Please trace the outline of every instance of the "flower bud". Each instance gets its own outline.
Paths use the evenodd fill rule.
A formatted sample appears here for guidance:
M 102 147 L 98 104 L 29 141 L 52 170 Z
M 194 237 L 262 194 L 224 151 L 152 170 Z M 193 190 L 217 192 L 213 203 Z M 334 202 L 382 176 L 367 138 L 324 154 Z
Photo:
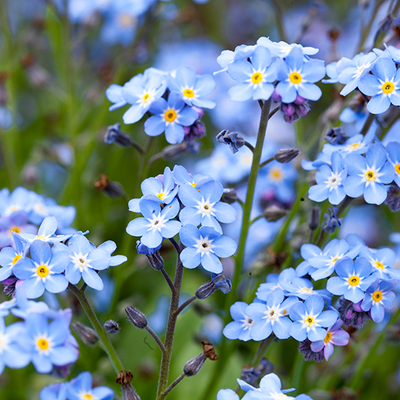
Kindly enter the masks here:
M 396 212 L 400 211 L 400 189 L 395 185 L 391 185 L 389 188 L 386 200 L 385 199 L 385 204 L 389 206 L 389 207 L 392 212 Z
M 124 191 L 121 185 L 117 182 L 111 182 L 105 174 L 100 173 L 100 179 L 95 182 L 94 185 L 97 190 L 101 191 L 109 197 L 112 198 L 118 198 L 122 196 L 124 192 Z
M 71 324 L 73 328 L 84 344 L 87 345 L 92 346 L 90 345 L 95 345 L 99 339 L 99 338 L 96 332 L 92 329 L 86 326 L 79 322 L 75 322 Z
M 187 145 L 185 142 L 181 142 L 183 143 L 166 146 L 162 151 L 163 157 L 168 160 L 168 159 L 172 159 L 181 154 L 186 152 L 187 150 Z
M 275 155 L 275 159 L 280 163 L 287 163 L 291 161 L 299 155 L 300 151 L 297 149 L 293 149 L 279 149 Z
M 183 373 L 184 372 L 186 376 L 193 376 L 197 374 L 199 372 L 207 358 L 203 353 L 188 361 L 185 365 L 183 369 Z
M 319 225 L 319 207 L 312 207 L 310 213 L 308 221 L 308 225 L 310 229 L 311 230 L 313 231 L 317 229 Z
M 195 140 L 196 138 L 200 139 L 204 136 L 206 132 L 204 124 L 199 120 L 197 120 L 189 127 L 184 126 L 185 139 L 184 137 L 185 142 L 191 142 Z
M 229 131 L 225 129 L 218 133 L 216 137 L 216 139 L 219 143 L 223 143 L 228 145 L 233 154 L 234 154 L 239 151 L 239 147 L 240 148 L 245 144 L 245 140 L 238 134 L 240 133 L 233 132 L 229 132 Z
M 229 192 L 224 192 L 222 196 L 220 201 L 223 202 L 230 204 L 231 204 L 237 201 L 237 195 L 235 189 L 229 189 Z
M 325 140 L 329 143 L 333 145 L 337 145 L 345 143 L 345 141 L 349 138 L 346 134 L 340 127 L 335 127 L 337 128 L 330 128 L 326 134 L 325 136 Z
M 338 218 L 336 214 L 338 210 L 338 207 L 328 208 L 329 214 L 325 213 L 324 217 L 326 220 L 325 224 L 323 228 L 325 232 L 329 233 L 333 233 L 336 229 L 337 228 L 341 226 L 341 222 L 343 218 Z
M 133 141 L 130 135 L 121 131 L 120 126 L 121 128 L 121 123 L 117 123 L 113 125 L 108 127 L 107 131 L 104 137 L 104 142 L 107 144 L 111 144 L 115 142 L 116 143 L 123 147 L 128 147 L 132 146 L 133 142 Z
M 224 294 L 226 294 L 230 292 L 232 288 L 231 281 L 225 277 L 222 273 L 220 274 L 216 274 L 212 273 L 211 278 L 212 276 L 212 281 L 217 289 L 221 290 Z
M 122 390 L 123 400 L 140 400 L 140 398 L 133 388 L 130 382 L 132 381 L 133 377 L 133 375 L 130 370 L 126 371 L 125 369 L 124 371 L 120 371 L 117 376 L 116 383 L 120 384 Z
M 310 361 L 313 360 L 319 363 L 323 361 L 324 359 L 324 354 L 323 350 L 317 352 L 313 352 L 311 348 L 311 344 L 312 342 L 308 339 L 303 340 L 305 341 L 300 342 L 299 347 L 299 351 L 303 354 L 306 361 Z
M 13 275 L 2 281 L 4 288 L 3 290 L 6 295 L 10 296 L 14 296 L 15 292 L 16 283 L 18 282 L 18 278 L 17 278 Z
M 274 222 L 285 216 L 288 212 L 284 209 L 275 205 L 273 205 L 268 207 L 264 210 L 263 214 L 266 220 L 270 222 Z
M 161 255 L 158 251 L 161 247 L 161 245 L 155 248 L 150 248 L 144 245 L 138 240 L 137 243 L 136 247 L 139 254 L 144 254 L 147 258 L 151 267 L 156 270 L 160 270 L 164 268 L 164 261 Z
M 109 320 L 105 322 L 103 326 L 106 332 L 111 334 L 115 334 L 119 332 L 120 328 L 118 323 L 112 320 Z
M 198 288 L 195 294 L 198 300 L 199 299 L 204 299 L 208 297 L 215 292 L 217 288 L 216 287 L 213 282 L 209 282 L 203 285 Z
M 135 327 L 136 327 L 140 329 L 144 329 L 147 325 L 147 319 L 145 315 L 137 309 L 131 306 L 125 307 L 125 311 L 129 319 Z

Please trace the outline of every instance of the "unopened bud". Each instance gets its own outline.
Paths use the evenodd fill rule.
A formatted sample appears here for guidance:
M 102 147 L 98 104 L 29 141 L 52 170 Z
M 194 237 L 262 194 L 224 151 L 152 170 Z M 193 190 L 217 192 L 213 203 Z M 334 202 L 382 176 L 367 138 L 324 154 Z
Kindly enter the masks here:
M 136 246 L 138 253 L 146 255 L 147 258 L 152 268 L 156 270 L 160 270 L 164 268 L 164 261 L 161 255 L 158 251 L 161 247 L 161 245 L 155 248 L 150 248 L 144 245 L 138 240 Z
M 5 294 L 10 296 L 14 296 L 15 292 L 16 284 L 18 282 L 18 278 L 17 278 L 13 275 L 2 281 L 4 288 L 3 290 Z
M 183 373 L 184 372 L 186 376 L 193 376 L 197 374 L 199 372 L 207 358 L 204 354 L 204 352 L 196 357 L 188 361 L 185 365 L 183 369 Z
M 212 281 L 217 289 L 221 290 L 224 294 L 226 294 L 230 292 L 232 287 L 231 282 L 230 280 L 226 278 L 223 274 L 216 274 L 212 273 Z
M 204 124 L 199 120 L 197 120 L 189 127 L 184 126 L 185 139 L 184 137 L 185 142 L 191 142 L 195 140 L 196 138 L 200 139 L 201 138 L 205 135 L 206 131 Z
M 308 225 L 310 229 L 311 230 L 313 231 L 317 229 L 319 225 L 319 207 L 312 207 L 310 213 L 308 221 Z
M 100 173 L 100 179 L 95 182 L 94 185 L 97 190 L 101 191 L 108 196 L 112 198 L 118 198 L 122 196 L 124 192 L 124 191 L 122 187 L 118 182 L 111 182 L 105 174 Z
M 95 345 L 99 339 L 99 338 L 96 332 L 92 329 L 86 326 L 79 322 L 75 322 L 71 325 L 75 331 L 85 345 Z
M 216 287 L 213 282 L 209 282 L 203 285 L 198 288 L 195 294 L 197 299 L 205 299 L 207 298 L 216 291 L 217 288 Z
M 166 146 L 162 151 L 163 157 L 166 159 L 171 159 L 187 151 L 187 145 L 185 142 L 181 142 L 183 143 Z
M 123 147 L 128 147 L 132 146 L 133 142 L 133 141 L 130 135 L 121 131 L 120 126 L 121 128 L 121 123 L 117 123 L 113 125 L 108 127 L 107 131 L 104 137 L 104 142 L 107 144 L 111 144 L 115 142 L 116 143 Z
M 275 205 L 273 205 L 268 207 L 264 210 L 263 214 L 266 220 L 270 222 L 274 222 L 285 216 L 288 212 L 286 210 Z
M 119 325 L 116 321 L 110 320 L 109 320 L 104 323 L 104 328 L 107 333 L 114 334 L 118 333 L 120 329 Z
M 130 382 L 132 381 L 133 377 L 133 375 L 130 370 L 126 371 L 125 369 L 124 371 L 120 371 L 117 376 L 116 383 L 120 384 L 122 389 L 123 400 L 140 400 L 140 398 L 133 388 Z
M 287 163 L 291 161 L 299 155 L 300 151 L 297 149 L 291 148 L 293 149 L 280 149 L 275 155 L 275 159 L 280 163 Z
M 240 148 L 245 144 L 245 140 L 241 137 L 239 133 L 235 132 L 229 132 L 228 130 L 224 129 L 216 136 L 216 140 L 221 143 L 227 144 L 232 152 L 234 154 L 239 151 L 239 147 Z
M 125 307 L 125 311 L 129 319 L 135 327 L 136 327 L 140 329 L 144 329 L 147 325 L 147 319 L 145 315 L 137 309 L 131 306 Z
M 339 127 L 335 127 L 337 128 L 330 128 L 326 134 L 325 136 L 325 140 L 329 143 L 333 145 L 339 145 L 345 143 L 345 141 L 349 138 L 345 132 Z
M 385 199 L 385 204 L 387 204 L 392 212 L 396 212 L 400 211 L 400 189 L 396 186 L 398 185 L 391 185 L 389 188 L 386 200 Z
M 229 192 L 224 192 L 222 196 L 220 201 L 223 202 L 230 204 L 231 204 L 237 201 L 237 194 L 235 190 L 236 189 L 230 189 Z
M 337 217 L 338 208 L 336 207 L 328 208 L 329 214 L 325 213 L 324 216 L 326 222 L 323 228 L 325 232 L 329 233 L 333 233 L 337 228 L 341 226 L 343 217 L 342 219 Z

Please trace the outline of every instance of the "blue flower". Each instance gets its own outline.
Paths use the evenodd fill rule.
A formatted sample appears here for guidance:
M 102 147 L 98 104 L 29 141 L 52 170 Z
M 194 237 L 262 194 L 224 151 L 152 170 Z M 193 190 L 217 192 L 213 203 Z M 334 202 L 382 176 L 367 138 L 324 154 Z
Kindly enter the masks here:
M 237 245 L 233 239 L 222 235 L 211 227 L 203 226 L 198 230 L 194 225 L 189 224 L 182 227 L 180 234 L 181 242 L 187 247 L 181 252 L 180 257 L 182 264 L 187 268 L 192 269 L 201 264 L 205 270 L 218 274 L 222 272 L 222 264 L 218 257 L 226 258 L 231 256 L 235 253 Z
M 301 50 L 304 56 L 314 55 L 318 53 L 319 49 L 311 47 L 304 47 L 300 44 L 295 43 L 289 44 L 283 41 L 277 42 L 272 41 L 268 38 L 264 37 L 260 37 L 257 41 L 257 45 L 263 46 L 269 49 L 273 57 L 274 56 L 284 58 L 288 56 L 293 48 L 297 48 Z
M 68 242 L 68 246 L 61 244 L 55 246 L 53 251 L 57 254 L 57 252 L 67 252 L 69 256 L 69 262 L 66 267 L 65 276 L 70 283 L 77 284 L 82 277 L 84 281 L 89 287 L 98 290 L 102 290 L 104 285 L 102 280 L 96 271 L 107 269 L 110 266 L 116 266 L 126 261 L 126 256 L 110 256 L 116 247 L 115 243 L 111 241 L 106 242 L 96 248 L 85 236 L 77 234 L 72 237 Z
M 193 108 L 189 107 L 185 107 L 185 103 L 179 93 L 175 92 L 171 92 L 167 101 L 162 97 L 151 104 L 149 111 L 157 115 L 154 115 L 148 119 L 146 121 L 144 125 L 145 132 L 150 136 L 159 136 L 164 130 L 167 142 L 171 144 L 181 143 L 183 140 L 185 135 L 183 127 L 192 125 L 197 120 L 199 116 L 198 112 Z
M 222 233 L 222 229 L 218 221 L 224 223 L 230 223 L 236 220 L 237 211 L 230 205 L 219 201 L 223 193 L 223 186 L 218 182 L 213 180 L 205 183 L 198 190 L 190 185 L 181 186 L 179 189 L 179 198 L 185 206 L 179 215 L 182 225 L 192 224 L 196 226 L 200 225 L 213 227 L 217 231 Z
M 236 392 L 231 389 L 220 389 L 217 394 L 217 400 L 238 400 L 240 399 Z
M 32 206 L 33 194 L 28 190 L 22 187 L 18 187 L 11 193 L 9 193 L 8 189 L 2 189 L 0 193 L 0 216 L 8 216 L 17 211 L 23 211 L 27 213 L 31 210 Z
M 17 211 L 6 217 L 0 217 L 0 248 L 11 246 L 15 247 L 14 243 L 13 232 L 22 233 L 20 232 L 35 234 L 37 233 L 37 227 L 28 223 L 28 216 L 26 212 L 22 211 Z
M 107 400 L 112 400 L 114 397 L 114 392 L 110 388 L 103 386 L 99 386 L 92 389 L 92 377 L 90 372 L 83 372 L 75 378 L 70 381 L 67 387 L 68 400 L 80 400 L 84 399 Z
M 69 326 L 69 321 L 65 318 L 60 317 L 50 322 L 44 315 L 32 313 L 28 315 L 25 322 L 27 331 L 27 335 L 26 340 L 31 352 L 31 360 L 38 373 L 50 373 L 54 366 L 63 366 L 74 362 L 78 359 L 78 354 L 76 348 L 70 344 L 69 339 L 70 335 Z
M 385 313 L 385 309 L 391 310 L 395 306 L 393 305 L 396 295 L 391 291 L 397 284 L 397 280 L 385 280 L 379 281 L 378 279 L 369 286 L 367 290 L 364 298 L 361 304 L 362 310 L 366 311 L 370 311 L 371 318 L 377 323 L 381 322 L 383 320 Z
M 398 106 L 400 105 L 400 72 L 397 71 L 396 64 L 389 58 L 385 57 L 381 57 L 376 62 L 374 66 L 374 71 L 375 75 L 369 74 L 364 76 L 361 80 L 358 85 L 361 92 L 369 96 L 372 96 L 367 105 L 367 109 L 373 114 L 380 114 L 388 110 L 391 104 Z
M 189 67 L 179 67 L 169 81 L 169 89 L 180 93 L 185 103 L 190 106 L 194 106 L 211 109 L 215 107 L 215 102 L 210 100 L 204 99 L 204 97 L 210 94 L 215 89 L 216 85 L 214 78 L 210 75 L 197 76 L 193 68 Z
M 257 290 L 256 295 L 259 300 L 266 301 L 269 294 L 273 291 L 278 288 L 283 290 L 286 283 L 291 283 L 296 276 L 296 271 L 292 268 L 288 268 L 283 270 L 280 274 L 268 274 L 266 279 L 266 283 L 261 283 Z
M 294 296 L 299 298 L 303 300 L 307 299 L 310 296 L 314 294 L 318 294 L 325 298 L 329 298 L 329 292 L 324 289 L 318 290 L 313 290 L 313 285 L 311 281 L 307 279 L 295 277 L 291 282 L 282 282 L 281 284 L 285 291 L 285 296 L 290 296 L 290 297 Z
M 163 175 L 160 175 L 154 178 L 148 178 L 143 181 L 141 185 L 141 188 L 143 195 L 141 199 L 134 199 L 130 200 L 128 204 L 130 211 L 135 212 L 140 212 L 139 202 L 142 199 L 152 200 L 158 202 L 162 204 L 168 204 L 172 202 L 176 195 L 178 191 L 178 186 L 175 185 L 174 177 L 169 167 L 166 167 Z
M 394 180 L 399 187 L 400 187 L 400 143 L 398 142 L 389 142 L 386 146 L 389 162 L 393 165 L 394 169 Z
M 234 51 L 228 50 L 223 50 L 217 58 L 218 63 L 223 69 L 214 73 L 214 75 L 227 70 L 229 65 L 233 62 L 239 60 L 244 60 L 250 57 L 253 53 L 257 46 L 255 45 L 249 46 L 241 45 L 236 47 Z
M 327 290 L 336 295 L 343 295 L 345 299 L 352 301 L 353 303 L 357 303 L 363 299 L 365 291 L 376 278 L 372 274 L 373 270 L 369 261 L 365 257 L 360 257 L 353 262 L 351 259 L 347 258 L 342 260 L 336 264 L 335 271 L 338 276 L 330 278 L 327 283 Z
M 230 307 L 230 311 L 231 315 L 234 320 L 225 326 L 223 331 L 223 335 L 227 338 L 231 340 L 238 339 L 243 341 L 247 341 L 251 339 L 251 331 L 253 326 L 255 322 L 248 316 L 246 312 L 248 308 L 248 304 L 243 302 L 236 302 Z
M 177 221 L 170 221 L 170 219 L 175 218 L 179 211 L 179 203 L 176 198 L 162 209 L 159 203 L 152 200 L 142 199 L 139 203 L 140 211 L 144 217 L 135 219 L 129 223 L 126 229 L 127 233 L 133 236 L 142 236 L 140 240 L 146 247 L 155 248 L 160 245 L 164 238 L 171 238 L 179 232 L 181 228 L 181 223 Z
M 123 96 L 122 93 L 122 86 L 116 84 L 112 84 L 107 88 L 106 92 L 106 96 L 109 101 L 115 104 L 109 107 L 109 111 L 112 111 L 121 107 L 126 106 L 127 102 Z
M 40 392 L 39 397 L 40 400 L 66 400 L 67 398 L 67 384 L 63 383 L 57 383 L 53 384 L 43 388 Z
M 26 255 L 26 251 L 24 243 L 17 237 L 14 238 L 16 250 L 10 247 L 6 247 L 1 250 L 0 255 L 0 264 L 3 268 L 0 269 L 0 281 L 5 280 L 13 274 L 13 267 Z
M 246 311 L 247 315 L 255 322 L 251 331 L 251 338 L 254 340 L 263 340 L 269 336 L 272 332 L 280 339 L 286 339 L 290 337 L 290 328 L 292 324 L 288 317 L 290 307 L 298 301 L 298 299 L 292 296 L 284 301 L 284 293 L 280 288 L 276 289 L 267 296 L 266 304 L 258 303 L 254 303 L 250 304 Z
M 364 194 L 364 198 L 367 203 L 379 205 L 383 203 L 387 196 L 387 190 L 384 184 L 390 184 L 393 180 L 394 175 L 393 166 L 387 160 L 387 155 L 385 147 L 378 143 L 374 143 L 368 150 L 365 158 L 358 154 L 351 154 L 346 157 L 345 162 L 347 166 L 349 176 L 345 179 L 344 186 L 345 193 L 349 196 L 355 198 Z
M 131 107 L 127 110 L 123 116 L 123 120 L 125 124 L 131 124 L 140 120 L 149 109 L 151 105 L 163 95 L 166 89 L 165 78 L 161 72 L 153 68 L 145 70 L 144 74 L 138 74 L 123 86 L 121 90 L 121 94 L 126 103 L 131 104 Z M 117 108 L 116 104 L 113 108 L 113 109 Z M 112 90 L 116 92 L 116 88 Z
M 178 165 L 175 165 L 173 171 L 173 176 L 175 180 L 175 183 L 179 186 L 190 185 L 193 187 L 199 188 L 204 183 L 212 179 L 210 176 L 206 175 L 199 174 L 193 175 L 189 174 L 186 169 L 182 166 Z
M 296 98 L 297 94 L 306 99 L 311 100 L 317 100 L 321 97 L 322 93 L 321 89 L 317 86 L 313 84 L 323 78 L 325 74 L 325 69 L 324 62 L 320 60 L 314 60 L 304 61 L 303 53 L 299 48 L 294 47 L 284 61 L 279 65 L 278 76 L 279 83 L 276 88 L 277 91 L 282 98 L 282 102 L 287 103 L 292 103 Z
M 367 247 L 363 247 L 360 252 L 360 256 L 368 259 L 374 269 L 374 274 L 376 278 L 383 279 L 395 279 L 400 280 L 400 270 L 396 268 L 392 268 L 396 260 L 396 256 L 392 249 L 387 248 L 383 248 L 378 250 L 372 250 Z
M 0 376 L 6 366 L 15 369 L 22 368 L 28 365 L 30 361 L 30 355 L 23 346 L 23 338 L 26 337 L 26 332 L 23 322 L 17 322 L 6 327 L 3 317 L 0 317 Z
M 30 247 L 30 251 L 31 259 L 24 257 L 13 268 L 14 275 L 19 279 L 23 279 L 22 287 L 25 291 L 28 298 L 36 298 L 40 296 L 44 293 L 45 289 L 52 293 L 59 293 L 63 291 L 67 288 L 68 284 L 66 277 L 62 274 L 65 270 L 69 262 L 69 255 L 67 251 L 62 251 L 51 254 L 52 252 L 49 244 L 39 240 L 35 240 Z
M 329 198 L 329 202 L 334 205 L 338 205 L 343 200 L 346 195 L 344 191 L 343 184 L 344 181 L 347 176 L 347 170 L 343 163 L 342 156 L 337 152 L 333 152 L 331 158 L 332 166 L 322 165 L 318 170 L 315 177 L 317 185 L 310 187 L 308 197 L 314 201 L 321 202 Z
M 273 82 L 277 80 L 277 64 L 272 59 L 270 51 L 262 46 L 257 46 L 250 58 L 252 62 L 242 59 L 232 62 L 228 67 L 228 72 L 232 79 L 240 83 L 229 89 L 229 95 L 232 100 L 237 101 L 244 101 L 253 98 L 253 100 L 268 100 L 271 96 L 274 90 Z
M 290 318 L 294 321 L 290 329 L 290 333 L 297 341 L 303 341 L 307 338 L 311 341 L 315 341 L 324 339 L 326 335 L 326 332 L 324 328 L 332 325 L 337 321 L 338 317 L 337 312 L 332 310 L 322 311 L 324 307 L 324 301 L 320 295 L 312 295 L 306 299 L 304 303 L 300 302 L 295 304 L 290 308 L 289 312 Z

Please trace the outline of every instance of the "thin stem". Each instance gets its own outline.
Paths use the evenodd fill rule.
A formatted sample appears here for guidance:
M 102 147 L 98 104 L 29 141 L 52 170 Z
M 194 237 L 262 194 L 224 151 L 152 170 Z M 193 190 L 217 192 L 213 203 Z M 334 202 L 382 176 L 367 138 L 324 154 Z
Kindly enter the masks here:
M 156 333 L 147 325 L 145 328 L 147 332 L 151 335 L 157 344 L 161 351 L 162 352 L 164 353 L 165 351 L 165 347 L 164 345 Z
M 92 307 L 84 293 L 75 285 L 69 284 L 68 288 L 76 297 L 79 301 L 93 328 L 99 336 L 99 340 L 104 350 L 107 354 L 111 362 L 116 373 L 125 370 L 111 342 L 108 337 L 106 332 L 103 327 L 100 323 Z
M 160 270 L 162 274 L 170 288 L 172 293 L 173 293 L 175 289 L 174 286 L 174 285 L 168 274 L 163 267 L 161 270 Z
M 363 127 L 360 133 L 363 135 L 365 135 L 368 131 L 374 120 L 376 116 L 372 114 L 369 114 L 369 116 L 367 118 L 366 122 L 365 122 Z
M 259 169 L 260 169 L 269 163 L 275 160 L 275 157 L 275 156 L 268 159 L 260 164 Z
M 275 334 L 271 334 L 269 337 L 260 342 L 259 346 L 254 356 L 252 363 L 251 362 L 252 367 L 256 368 L 264 356 L 266 352 L 273 342 L 275 338 Z
M 299 351 L 297 354 L 295 362 L 293 369 L 293 378 L 292 385 L 297 389 L 295 390 L 299 390 L 301 379 L 304 363 L 305 360 L 303 354 Z
M 159 152 L 161 153 L 158 153 L 154 155 L 149 159 L 148 164 L 149 166 L 153 164 L 156 161 L 164 157 L 164 153 L 163 152 Z
M 276 17 L 276 24 L 281 41 L 282 40 L 286 42 L 287 42 L 287 39 L 284 31 L 283 22 L 283 11 L 281 6 L 281 2 L 277 0 L 271 0 L 272 4 L 274 5 Z
M 180 259 L 180 254 L 181 248 L 178 244 L 178 254 L 174 280 L 174 291 L 171 296 L 171 300 L 165 338 L 165 350 L 162 355 L 157 394 L 157 399 L 163 399 L 163 393 L 166 389 L 167 385 L 171 358 L 176 324 L 177 317 L 175 313 L 179 306 L 179 300 L 183 276 L 184 267 Z
M 195 296 L 193 296 L 187 300 L 179 306 L 177 310 L 175 312 L 175 316 L 177 316 L 189 305 L 198 298 Z
M 249 142 L 245 141 L 244 145 L 247 147 L 254 153 L 255 148 L 254 150 L 254 148 Z
M 186 376 L 185 373 L 183 373 L 169 386 L 168 387 L 161 395 L 160 399 L 164 399 Z
M 276 106 L 270 113 L 268 119 L 271 119 L 273 115 L 274 116 L 280 109 L 280 106 Z
M 144 155 L 145 153 L 145 149 L 138 143 L 134 141 L 131 142 L 132 147 L 136 149 L 141 155 Z
M 174 240 L 176 239 L 171 238 L 169 239 L 170 241 L 173 245 L 178 254 L 180 254 L 181 250 L 179 244 Z
M 251 220 L 250 221 L 250 225 L 251 225 L 258 220 L 264 217 L 264 214 L 262 214 L 258 216 Z

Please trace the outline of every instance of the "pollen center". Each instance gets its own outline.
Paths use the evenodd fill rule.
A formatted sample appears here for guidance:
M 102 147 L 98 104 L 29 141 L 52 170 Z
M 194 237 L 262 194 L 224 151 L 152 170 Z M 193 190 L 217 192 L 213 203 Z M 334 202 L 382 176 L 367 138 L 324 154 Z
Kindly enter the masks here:
M 161 200 L 163 201 L 165 197 L 165 194 L 164 193 L 161 193 L 157 194 L 157 197 Z
M 385 270 L 385 267 L 381 262 L 377 261 L 372 264 L 376 267 L 375 268 L 383 270 L 384 268 Z
M 21 232 L 21 229 L 19 228 L 20 227 L 14 226 L 10 228 L 9 232 L 10 236 L 12 236 L 12 232 L 19 233 Z
M 376 179 L 376 175 L 374 171 L 368 170 L 365 174 L 367 181 L 375 181 Z
M 377 290 L 378 291 L 375 291 L 372 295 L 372 299 L 376 302 L 378 302 L 383 299 L 381 298 L 383 297 L 382 292 Z
M 142 98 L 142 100 L 144 103 L 148 103 L 150 99 L 150 95 L 149 93 L 145 93 Z
M 15 265 L 22 257 L 22 256 L 18 254 L 13 258 L 12 263 L 12 265 Z
M 314 324 L 314 318 L 310 316 L 306 316 L 308 317 L 305 319 L 305 323 L 309 326 L 307 327 L 312 327 Z
M 166 111 L 165 112 L 164 116 L 166 121 L 171 122 L 173 122 L 177 117 L 177 115 L 175 111 L 171 109 L 170 109 Z
M 89 393 L 87 393 L 83 395 L 83 399 L 86 400 L 90 400 L 94 399 L 93 395 Z
M 271 170 L 269 172 L 269 176 L 272 180 L 276 181 L 280 181 L 282 178 L 282 173 L 280 169 L 276 168 L 271 168 Z
M 35 236 L 34 240 L 40 240 L 45 241 L 45 236 L 44 236 L 39 235 Z
M 329 343 L 331 339 L 332 335 L 331 332 L 327 332 L 325 339 L 324 337 L 324 342 L 327 343 Z
M 253 84 L 257 84 L 261 82 L 262 80 L 262 74 L 260 72 L 256 72 L 252 75 L 251 79 L 253 83 Z
M 351 276 L 348 280 L 349 285 L 353 286 L 357 286 L 360 282 L 360 280 L 358 276 Z
M 395 172 L 400 175 L 400 164 L 396 164 L 395 167 Z
M 302 79 L 301 75 L 300 74 L 296 72 L 293 72 L 289 75 L 289 79 L 293 84 L 297 84 L 301 83 Z
M 184 89 L 183 92 L 184 96 L 192 98 L 192 96 L 193 98 L 195 94 L 194 91 L 188 88 L 186 89 Z
M 393 83 L 388 81 L 389 82 L 385 82 L 382 86 L 382 89 L 383 93 L 387 94 L 392 92 L 395 88 L 394 84 Z
M 37 344 L 40 350 L 47 350 L 49 346 L 49 342 L 45 339 L 44 338 L 40 338 L 37 340 Z
M 37 268 L 37 275 L 42 278 L 46 277 L 49 273 L 49 270 L 47 266 L 43 265 L 39 265 Z

